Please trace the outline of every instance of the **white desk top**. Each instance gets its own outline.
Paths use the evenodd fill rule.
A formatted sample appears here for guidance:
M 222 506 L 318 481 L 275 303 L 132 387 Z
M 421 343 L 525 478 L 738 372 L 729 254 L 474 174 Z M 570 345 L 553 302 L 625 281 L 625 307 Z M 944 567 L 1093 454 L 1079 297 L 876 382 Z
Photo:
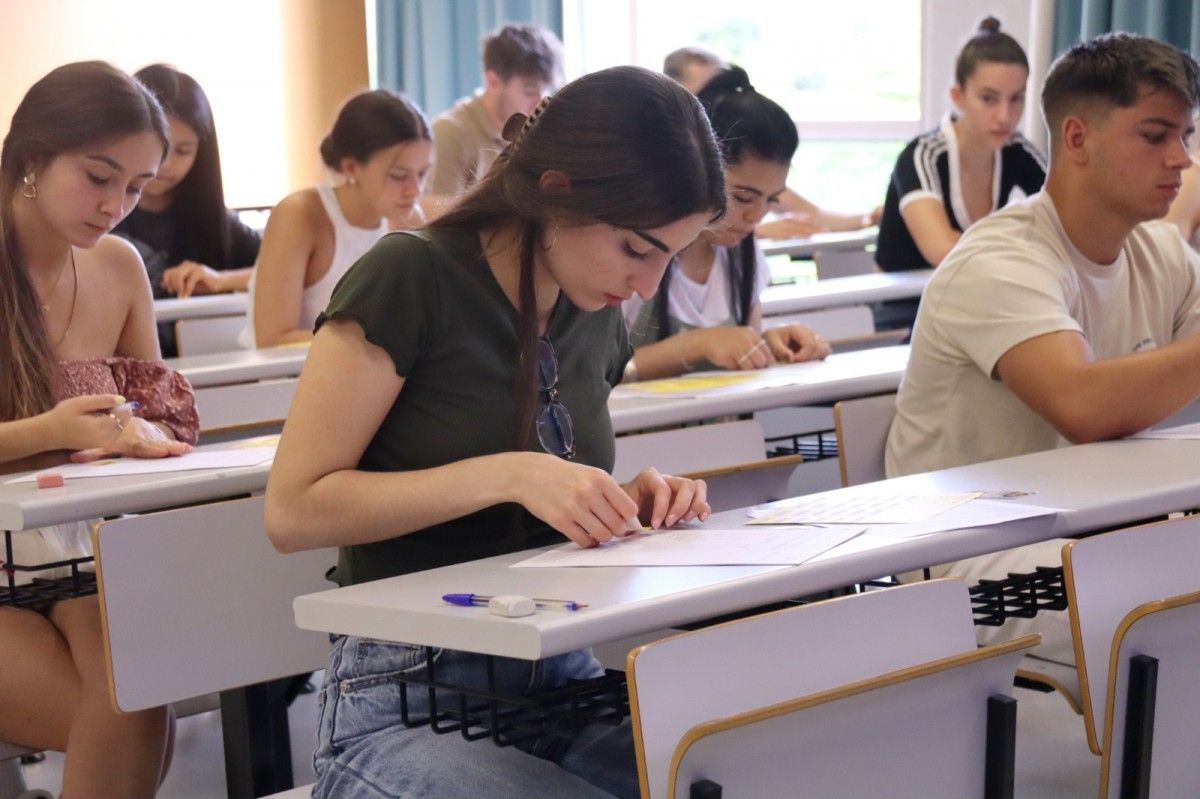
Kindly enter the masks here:
M 1200 441 L 1124 441 L 1074 447 L 903 478 L 890 484 L 900 490 L 1037 489 L 1026 501 L 1069 509 L 1061 515 L 899 541 L 886 546 L 793 567 L 748 567 L 592 569 L 508 569 L 507 565 L 526 556 L 515 554 L 299 597 L 294 602 L 297 624 L 303 628 L 458 648 L 529 659 L 549 656 L 576 648 L 911 569 L 1065 535 L 1121 525 L 1200 504 Z M 576 613 L 543 611 L 517 620 L 490 615 L 485 608 L 461 608 L 441 602 L 442 593 L 468 591 L 495 594 L 510 593 L 585 601 L 590 607 Z M 744 512 L 733 511 L 713 519 L 730 525 L 744 522 Z M 844 491 L 870 491 L 869 485 Z
M 67 480 L 62 488 L 38 489 L 34 483 L 12 484 L 3 483 L 17 475 L 0 475 L 0 530 L 21 530 L 124 513 L 133 513 L 165 507 L 222 499 L 265 490 L 270 464 L 251 467 Z M 228 448 L 229 444 L 198 447 L 198 450 Z M 267 437 L 261 441 L 247 440 L 248 444 L 269 443 L 277 437 Z
M 909 346 L 894 346 L 868 349 L 831 355 L 824 361 L 776 367 L 772 369 L 795 371 L 803 377 L 800 381 L 791 385 L 719 394 L 697 398 L 665 397 L 650 395 L 629 387 L 618 386 L 611 394 L 608 404 L 615 432 L 620 433 L 656 426 L 678 424 L 710 418 L 787 406 L 825 402 L 896 391 L 908 362 Z
M 811 258 L 815 252 L 835 250 L 857 250 L 864 249 L 876 242 L 879 229 L 872 227 L 853 231 L 818 233 L 810 237 L 781 240 L 759 239 L 759 244 L 766 255 L 786 254 L 796 258 Z
M 186 377 L 195 388 L 299 376 L 309 350 L 308 346 L 282 346 L 277 347 L 226 352 L 166 359 L 165 363 Z
M 167 298 L 154 300 L 155 317 L 158 322 L 165 322 L 188 318 L 225 316 L 246 314 L 248 305 L 248 293 L 228 293 L 226 294 L 201 295 L 184 298 Z
M 768 287 L 761 296 L 764 317 L 834 307 L 866 304 L 883 301 L 920 297 L 934 270 L 914 270 L 899 272 L 881 272 L 827 279 L 803 284 L 780 285 Z

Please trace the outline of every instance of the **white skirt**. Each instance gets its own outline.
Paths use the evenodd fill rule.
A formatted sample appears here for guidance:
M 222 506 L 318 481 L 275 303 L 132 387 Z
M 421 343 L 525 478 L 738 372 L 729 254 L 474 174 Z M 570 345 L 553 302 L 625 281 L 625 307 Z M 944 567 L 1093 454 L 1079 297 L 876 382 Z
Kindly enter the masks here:
M 93 522 L 83 521 L 12 533 L 13 564 L 23 566 L 30 566 L 92 556 L 91 527 Z M 41 571 L 15 571 L 16 585 L 28 585 L 35 577 L 41 579 L 54 579 L 70 576 L 70 567 L 60 567 Z M 94 564 L 89 563 L 82 567 L 85 571 L 94 571 Z M 6 553 L 0 541 L 0 561 Z

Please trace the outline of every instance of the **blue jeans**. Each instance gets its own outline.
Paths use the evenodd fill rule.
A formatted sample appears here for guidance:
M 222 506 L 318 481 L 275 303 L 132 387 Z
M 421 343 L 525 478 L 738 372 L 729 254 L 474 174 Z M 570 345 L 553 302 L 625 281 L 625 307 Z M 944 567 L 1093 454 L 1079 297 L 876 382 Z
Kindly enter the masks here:
M 515 799 L 581 797 L 601 799 L 638 796 L 636 765 L 629 720 L 617 727 L 591 724 L 572 739 L 546 738 L 517 746 L 497 747 L 489 740 L 466 742 L 459 732 L 437 735 L 426 725 L 406 729 L 400 715 L 401 676 L 425 676 L 425 647 L 354 637 L 337 637 L 318 701 L 318 746 L 313 758 L 317 779 L 313 799 L 375 799 L 511 797 Z M 599 676 L 603 671 L 588 649 L 536 661 L 495 658 L 496 685 L 499 691 L 514 693 L 560 686 L 568 680 Z M 454 650 L 435 650 L 437 681 L 486 688 L 485 656 Z M 410 717 L 423 718 L 428 709 L 427 692 L 422 685 L 408 691 Z

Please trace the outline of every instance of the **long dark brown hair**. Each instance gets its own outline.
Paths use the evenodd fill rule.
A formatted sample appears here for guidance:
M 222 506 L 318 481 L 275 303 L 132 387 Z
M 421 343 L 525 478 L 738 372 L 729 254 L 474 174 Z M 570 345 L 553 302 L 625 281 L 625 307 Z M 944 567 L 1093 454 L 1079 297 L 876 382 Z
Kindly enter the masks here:
M 167 125 L 160 106 L 148 90 L 130 76 L 102 61 L 69 63 L 50 72 L 30 88 L 15 111 L 0 154 L 0 360 L 0 420 L 13 420 L 42 413 L 53 406 L 52 379 L 54 366 L 52 348 L 46 337 L 37 294 L 20 260 L 13 213 L 13 202 L 37 202 L 20 197 L 20 186 L 26 173 L 45 166 L 59 155 L 145 131 L 152 131 L 162 140 L 164 153 L 168 143 Z
M 593 72 L 566 85 L 532 117 L 479 184 L 452 211 L 429 225 L 433 228 L 482 228 L 514 223 L 518 224 L 519 298 L 519 352 L 514 381 L 517 416 L 515 448 L 526 449 L 531 435 L 536 391 L 537 314 L 533 283 L 535 250 L 549 216 L 592 220 L 625 229 L 655 229 L 700 212 L 720 216 L 725 210 L 723 163 L 707 117 L 696 99 L 672 79 L 638 67 L 624 66 Z M 571 191 L 545 195 L 538 185 L 542 175 L 552 169 L 568 176 Z
M 243 266 L 232 262 L 229 212 L 225 203 L 219 148 L 212 111 L 207 95 L 191 76 L 165 64 L 154 64 L 139 70 L 133 75 L 153 93 L 167 115 L 187 124 L 197 134 L 198 142 L 195 160 L 190 170 L 173 189 L 171 206 L 167 212 L 176 224 L 171 251 L 182 253 L 184 257 L 220 269 Z

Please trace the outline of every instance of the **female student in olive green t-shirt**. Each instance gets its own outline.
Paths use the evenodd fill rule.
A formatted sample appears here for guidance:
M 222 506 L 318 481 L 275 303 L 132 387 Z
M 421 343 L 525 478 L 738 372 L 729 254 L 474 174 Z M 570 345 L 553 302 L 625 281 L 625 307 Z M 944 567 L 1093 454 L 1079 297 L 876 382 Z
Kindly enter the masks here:
M 341 547 L 336 579 L 345 584 L 534 546 L 554 531 L 586 547 L 623 535 L 629 520 L 657 527 L 708 516 L 704 483 L 645 470 L 625 486 L 610 477 L 614 447 L 605 401 L 630 355 L 619 304 L 633 293 L 651 296 L 669 260 L 725 209 L 721 158 L 701 106 L 685 90 L 661 75 L 633 67 L 618 67 L 581 77 L 506 130 L 510 145 L 475 191 L 425 232 L 387 236 L 346 275 L 322 318 L 281 439 L 267 491 L 266 524 L 274 544 L 284 552 L 331 545 Z M 634 796 L 637 788 L 630 727 L 589 726 L 572 739 L 501 748 L 434 734 L 428 727 L 404 728 L 395 675 L 420 675 L 424 648 L 351 637 L 336 638 L 326 674 L 318 736 L 316 797 L 358 795 L 368 789 L 387 795 Z M 497 658 L 495 680 L 506 690 L 545 689 L 602 673 L 589 649 L 536 662 Z M 444 650 L 438 656 L 439 680 L 485 685 L 484 655 Z M 408 713 L 422 714 L 426 699 L 409 691 Z

